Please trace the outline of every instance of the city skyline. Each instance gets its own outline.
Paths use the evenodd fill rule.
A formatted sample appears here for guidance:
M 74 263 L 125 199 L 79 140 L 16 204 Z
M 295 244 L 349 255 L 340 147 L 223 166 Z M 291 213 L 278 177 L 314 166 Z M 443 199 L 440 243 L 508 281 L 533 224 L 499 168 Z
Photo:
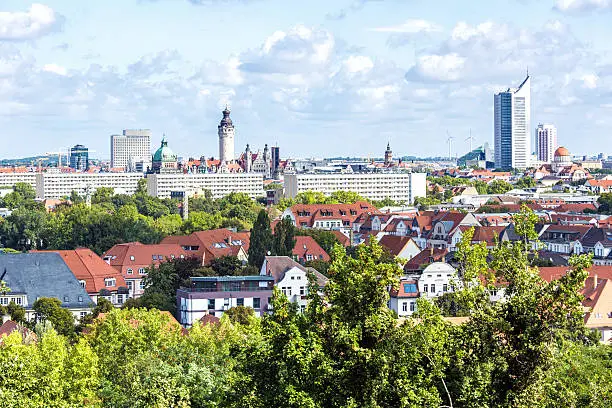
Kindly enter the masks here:
M 280 144 L 283 157 L 382 156 L 387 140 L 396 155 L 445 156 L 447 129 L 457 140 L 452 149 L 459 157 L 469 150 L 464 140 L 471 128 L 475 147 L 494 140 L 492 95 L 521 79 L 528 66 L 532 79 L 531 126 L 528 131 L 533 144 L 536 123 L 554 123 L 558 129 L 558 143 L 578 154 L 612 154 L 612 61 L 605 38 L 612 33 L 605 23 L 612 15 L 612 2 L 585 0 L 483 2 L 471 1 L 458 5 L 445 0 L 432 5 L 425 2 L 350 0 L 332 3 L 314 0 L 308 6 L 297 3 L 293 8 L 278 0 L 125 0 L 91 1 L 84 5 L 67 0 L 50 0 L 37 3 L 9 0 L 0 5 L 0 124 L 3 130 L 3 159 L 30 156 L 82 144 L 96 152 L 95 158 L 110 158 L 108 138 L 124 129 L 152 129 L 151 146 L 157 146 L 164 132 L 170 146 L 181 157 L 217 156 L 220 112 L 228 103 L 236 129 L 235 150 L 240 153 L 248 143 L 253 150 L 265 145 Z

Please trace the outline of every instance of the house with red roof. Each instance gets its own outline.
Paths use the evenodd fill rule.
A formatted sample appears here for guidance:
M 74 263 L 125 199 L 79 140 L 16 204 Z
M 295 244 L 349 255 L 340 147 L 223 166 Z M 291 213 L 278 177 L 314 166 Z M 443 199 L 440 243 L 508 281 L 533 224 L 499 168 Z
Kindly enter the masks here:
M 414 240 L 410 237 L 402 236 L 390 235 L 386 235 L 380 238 L 379 244 L 386 248 L 392 256 L 406 260 L 409 260 L 415 257 L 421 250 Z
M 411 316 L 416 310 L 416 302 L 420 295 L 418 287 L 418 281 L 415 279 L 402 279 L 397 289 L 392 289 L 390 292 L 389 308 L 397 313 L 398 317 L 404 317 Z
M 457 246 L 461 241 L 465 232 L 471 228 L 474 228 L 474 233 L 471 242 L 472 244 L 476 244 L 484 242 L 489 249 L 496 247 L 497 240 L 501 240 L 500 237 L 506 226 L 460 226 L 456 228 L 449 238 L 449 250 L 454 252 L 457 248 Z
M 612 192 L 612 179 L 589 179 L 585 181 L 584 186 L 588 188 L 592 192 L 596 194 L 608 193 Z
M 425 269 L 429 264 L 436 262 L 444 262 L 446 257 L 449 253 L 448 249 L 444 248 L 435 248 L 431 247 L 425 249 L 420 252 L 407 262 L 404 266 L 404 272 L 407 274 L 412 274 L 419 273 Z
M 295 236 L 295 245 L 293 249 L 292 255 L 295 261 L 303 264 L 309 261 L 320 260 L 328 262 L 330 261 L 330 257 L 320 245 L 316 241 L 313 237 L 307 236 Z
M 40 251 L 43 252 L 50 252 L 59 254 L 62 259 L 85 290 L 93 302 L 97 303 L 99 297 L 103 297 L 110 301 L 114 306 L 119 307 L 130 297 L 132 297 L 125 279 L 119 271 L 112 267 L 101 258 L 88 248 L 79 248 L 74 250 Z
M 103 256 L 103 260 L 121 275 L 125 281 L 129 292 L 130 297 L 136 298 L 140 296 L 144 293 L 144 281 L 147 269 L 153 265 L 156 266 L 163 262 L 177 258 L 184 258 L 194 255 L 177 244 L 161 244 L 145 245 L 138 242 L 118 244 L 107 251 Z
M 346 234 L 339 230 L 332 230 L 331 232 L 334 234 L 342 246 L 346 247 L 351 246 L 350 236 Z
M 186 236 L 168 236 L 162 240 L 161 244 L 176 244 L 181 246 L 187 253 L 197 257 L 202 260 L 202 265 L 209 265 L 214 259 L 226 256 L 235 256 L 240 260 L 244 262 L 248 261 L 248 251 L 250 240 L 250 232 L 238 232 L 224 228 L 204 231 L 198 231 Z
M 431 230 L 428 235 L 427 240 L 427 247 L 444 248 L 451 246 L 450 238 L 458 227 L 463 226 L 480 226 L 480 224 L 472 213 L 464 213 L 453 211 L 449 211 L 447 212 L 441 212 L 435 215 Z
M 378 211 L 375 207 L 364 201 L 351 204 L 298 204 L 286 209 L 283 213 L 280 218 L 289 217 L 295 226 L 301 228 L 315 228 L 331 230 L 338 229 L 353 229 L 359 231 L 360 224 L 354 224 L 361 215 L 368 212 L 372 213 Z

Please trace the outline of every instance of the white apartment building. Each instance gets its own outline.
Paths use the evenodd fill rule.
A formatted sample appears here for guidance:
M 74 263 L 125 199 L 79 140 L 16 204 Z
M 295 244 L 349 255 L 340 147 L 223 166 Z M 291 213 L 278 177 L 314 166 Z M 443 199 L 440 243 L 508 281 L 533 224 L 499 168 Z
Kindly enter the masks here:
M 393 200 L 412 204 L 416 197 L 426 197 L 426 175 L 422 173 L 396 173 L 349 173 L 327 174 L 288 174 L 284 176 L 285 196 L 293 199 L 297 194 L 307 191 L 317 191 L 329 195 L 336 191 L 351 191 L 371 200 L 381 200 L 388 198 Z
M 11 187 L 18 183 L 26 183 L 30 185 L 35 188 L 36 186 L 36 173 L 32 172 L 27 172 L 23 173 L 0 173 L 0 187 Z
M 552 163 L 554 160 L 554 153 L 557 148 L 557 128 L 551 124 L 539 124 L 536 130 L 536 135 L 535 139 L 537 160 L 546 163 Z
M 51 198 L 61 198 L 70 196 L 73 191 L 76 191 L 79 195 L 84 196 L 89 191 L 92 195 L 98 187 L 109 187 L 114 189 L 115 193 L 120 194 L 126 194 L 130 195 L 135 193 L 137 189 L 138 181 L 144 177 L 141 173 L 57 173 L 48 172 L 36 174 L 36 186 L 37 197 L 42 199 Z
M 221 198 L 233 192 L 242 192 L 248 194 L 251 198 L 262 197 L 265 195 L 263 188 L 263 175 L 251 173 L 209 173 L 195 174 L 173 173 L 168 173 L 164 174 L 151 174 L 147 175 L 147 187 L 149 195 L 160 198 L 170 198 L 172 191 L 180 191 L 195 192 L 205 190 L 209 190 L 212 194 L 214 198 Z
M 111 135 L 111 168 L 121 168 L 125 169 L 135 162 L 144 162 L 144 166 L 146 171 L 146 165 L 151 163 L 151 131 L 147 129 L 125 129 L 122 135 Z

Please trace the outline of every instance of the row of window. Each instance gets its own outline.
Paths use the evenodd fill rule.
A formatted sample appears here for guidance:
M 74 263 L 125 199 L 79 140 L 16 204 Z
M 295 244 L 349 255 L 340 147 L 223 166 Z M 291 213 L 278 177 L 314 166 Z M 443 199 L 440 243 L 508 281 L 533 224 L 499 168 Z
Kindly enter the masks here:
M 131 291 L 133 290 L 133 281 L 130 280 L 126 281 L 126 282 L 128 290 Z M 144 280 L 140 280 L 139 284 L 139 288 L 140 290 L 144 290 L 145 288 L 145 284 Z
M 403 302 L 402 305 L 402 310 L 403 312 L 407 312 L 408 310 L 408 305 L 409 307 L 410 312 L 414 312 L 416 309 L 416 303 L 414 302 Z
M 292 288 L 288 286 L 286 287 L 281 287 L 281 291 L 284 295 L 288 296 L 292 296 L 293 294 Z M 305 296 L 307 292 L 307 291 L 306 287 L 302 286 L 300 286 L 299 289 L 299 295 L 301 296 Z
M 430 289 L 430 293 L 435 293 L 435 284 L 427 285 L 429 284 L 424 284 L 423 287 L 423 292 L 426 293 L 428 292 L 428 288 Z M 448 284 L 443 284 L 442 287 L 442 292 L 447 292 L 448 290 Z
M 142 267 L 138 269 L 138 273 L 141 275 L 147 274 L 145 268 Z M 128 275 L 132 275 L 133 274 L 133 270 L 132 268 L 128 268 L 126 271 L 126 272 Z
M 11 302 L 15 303 L 17 305 L 22 305 L 22 298 L 20 297 L 0 297 L 0 305 L 4 305 L 5 306 L 9 304 Z
M 261 307 L 261 298 L 253 298 L 253 306 L 252 304 L 253 309 L 260 309 Z M 215 310 L 215 303 L 216 299 L 208 299 L 208 309 L 211 310 Z M 244 298 L 236 298 L 236 305 L 239 306 L 244 306 Z M 230 298 L 224 298 L 223 301 L 224 307 L 229 307 L 230 305 Z M 268 302 L 270 302 L 270 299 L 268 299 Z

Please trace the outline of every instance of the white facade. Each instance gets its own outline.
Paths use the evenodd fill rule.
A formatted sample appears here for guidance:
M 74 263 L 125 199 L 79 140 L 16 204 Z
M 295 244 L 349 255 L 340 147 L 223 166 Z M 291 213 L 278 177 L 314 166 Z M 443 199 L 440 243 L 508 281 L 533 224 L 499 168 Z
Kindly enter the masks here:
M 426 175 L 422 173 L 340 173 L 336 174 L 286 174 L 284 178 L 285 196 L 292 199 L 298 194 L 309 190 L 321 192 L 325 195 L 329 195 L 336 191 L 351 191 L 371 200 L 382 200 L 386 198 L 402 202 L 413 203 L 416 197 L 426 197 Z
M 252 198 L 260 197 L 264 196 L 263 183 L 263 175 L 251 173 L 207 173 L 197 174 L 170 173 L 166 174 L 151 174 L 147 176 L 147 187 L 149 195 L 160 198 L 169 198 L 172 191 L 192 191 L 209 190 L 212 194 L 214 198 L 221 198 L 233 192 L 242 192 L 247 194 Z
M 535 137 L 537 160 L 544 163 L 552 163 L 554 159 L 554 153 L 557 148 L 557 128 L 551 124 L 539 124 L 536 130 L 536 137 Z
M 151 131 L 147 129 L 125 129 L 122 135 L 111 135 L 111 167 L 127 169 L 133 162 L 141 162 L 150 163 L 151 153 Z
M 11 187 L 18 183 L 25 183 L 30 185 L 35 188 L 36 186 L 36 177 L 37 173 L 31 172 L 27 172 L 25 173 L 0 173 L 0 186 L 9 186 Z
M 294 267 L 285 272 L 283 279 L 275 284 L 275 285 L 282 293 L 286 295 L 289 301 L 298 305 L 298 310 L 303 312 L 307 306 L 308 300 L 306 297 L 308 293 L 308 280 L 306 271 L 298 267 Z M 265 260 L 260 273 L 260 274 L 265 276 L 267 268 Z
M 418 287 L 421 297 L 430 298 L 442 296 L 444 293 L 452 292 L 451 281 L 456 280 L 456 270 L 449 264 L 441 262 L 434 262 L 425 268 L 418 279 Z
M 221 164 L 226 163 L 232 162 L 235 160 L 234 151 L 234 140 L 235 130 L 232 122 L 229 116 L 230 112 L 227 106 L 223 113 L 224 116 L 220 123 L 218 127 L 219 147 L 219 156 Z
M 106 187 L 113 188 L 116 194 L 126 194 L 130 195 L 135 193 L 137 189 L 138 181 L 143 178 L 143 174 L 139 173 L 38 173 L 36 176 L 36 187 L 37 197 L 42 199 L 51 198 L 58 198 L 69 197 L 74 190 L 83 197 L 88 191 L 92 194 L 98 187 Z

